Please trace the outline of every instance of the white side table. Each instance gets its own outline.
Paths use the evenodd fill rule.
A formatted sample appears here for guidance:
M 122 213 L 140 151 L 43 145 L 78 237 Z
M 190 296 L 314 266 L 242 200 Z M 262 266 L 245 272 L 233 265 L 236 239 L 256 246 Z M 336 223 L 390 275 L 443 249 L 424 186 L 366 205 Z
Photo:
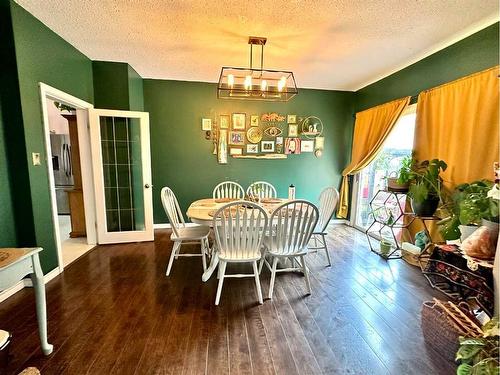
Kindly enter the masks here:
M 46 306 L 45 287 L 43 277 L 44 276 L 41 268 L 38 254 L 43 248 L 0 248 L 0 291 L 4 290 L 14 285 L 28 275 L 29 275 L 32 281 L 35 293 L 37 318 L 42 351 L 44 355 L 48 355 L 52 353 L 53 349 L 53 345 L 49 344 L 47 340 L 47 319 Z

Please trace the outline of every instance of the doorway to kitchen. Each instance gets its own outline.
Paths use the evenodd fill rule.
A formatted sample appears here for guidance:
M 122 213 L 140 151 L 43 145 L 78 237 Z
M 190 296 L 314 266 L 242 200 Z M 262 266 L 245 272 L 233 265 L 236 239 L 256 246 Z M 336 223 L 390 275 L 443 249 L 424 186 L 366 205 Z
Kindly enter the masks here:
M 94 247 L 97 243 L 95 223 L 95 202 L 91 164 L 90 139 L 88 124 L 88 111 L 94 106 L 81 100 L 42 83 L 40 87 L 42 107 L 44 119 L 44 128 L 50 191 L 52 203 L 52 218 L 58 255 L 59 269 L 60 273 L 66 267 Z

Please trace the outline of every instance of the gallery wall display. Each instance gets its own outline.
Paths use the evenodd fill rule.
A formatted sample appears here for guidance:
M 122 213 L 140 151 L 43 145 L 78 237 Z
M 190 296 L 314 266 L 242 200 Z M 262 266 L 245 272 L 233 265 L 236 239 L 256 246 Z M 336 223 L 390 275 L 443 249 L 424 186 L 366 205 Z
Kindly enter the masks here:
M 321 157 L 325 146 L 325 140 L 323 136 L 323 122 L 316 116 L 305 116 L 294 114 L 284 114 L 273 112 L 258 114 L 254 113 L 232 112 L 208 116 L 201 119 L 202 129 L 205 133 L 205 138 L 213 142 L 213 152 L 220 164 L 226 164 L 228 160 L 228 155 L 235 158 L 270 159 L 284 159 L 290 155 L 311 154 L 317 157 Z

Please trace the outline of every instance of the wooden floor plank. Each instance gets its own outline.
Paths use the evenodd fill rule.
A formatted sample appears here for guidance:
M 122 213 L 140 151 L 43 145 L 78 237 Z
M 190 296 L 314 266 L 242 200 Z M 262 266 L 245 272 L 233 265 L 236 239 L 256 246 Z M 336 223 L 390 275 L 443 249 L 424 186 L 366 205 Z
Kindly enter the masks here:
M 172 247 L 169 230 L 157 230 L 154 242 L 101 246 L 90 252 L 65 269 L 64 273 L 47 285 L 49 339 L 55 346 L 54 354 L 46 358 L 40 351 L 32 290 L 23 290 L 0 304 L 0 324 L 15 335 L 11 348 L 12 360 L 5 374 L 17 374 L 21 368 L 33 365 L 39 367 L 43 374 L 246 374 L 262 375 L 267 374 L 449 374 L 455 372 L 455 365 L 446 361 L 432 349 L 425 345 L 420 328 L 420 310 L 422 302 L 440 294 L 428 286 L 418 269 L 398 260 L 387 262 L 369 251 L 364 234 L 345 226 L 330 226 L 327 238 L 333 265 L 327 268 L 324 253 L 307 255 L 311 275 L 312 295 L 306 295 L 304 277 L 299 273 L 284 273 L 277 277 L 274 298 L 259 306 L 253 278 L 225 280 L 220 306 L 214 305 L 217 282 L 215 276 L 204 284 L 201 280 L 201 263 L 199 258 L 180 258 L 175 261 L 170 277 L 165 277 L 165 269 Z M 262 294 L 266 296 L 269 286 L 269 272 L 264 270 L 261 276 Z M 244 265 L 232 265 L 232 272 L 251 272 L 251 268 Z

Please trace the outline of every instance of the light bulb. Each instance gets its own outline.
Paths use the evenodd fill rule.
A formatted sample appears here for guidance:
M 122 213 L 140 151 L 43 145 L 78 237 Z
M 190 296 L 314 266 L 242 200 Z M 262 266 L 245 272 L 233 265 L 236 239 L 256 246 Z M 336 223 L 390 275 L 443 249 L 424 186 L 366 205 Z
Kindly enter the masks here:
M 280 91 L 281 92 L 286 85 L 286 79 L 283 75 L 283 78 L 282 76 L 278 83 L 278 91 Z
M 244 85 L 245 89 L 249 90 L 252 86 L 252 77 L 249 75 L 248 74 L 245 78 Z
M 267 89 L 267 82 L 266 80 L 262 80 L 261 83 L 261 90 L 264 91 Z
M 232 87 L 234 84 L 234 75 L 230 74 L 229 74 L 227 78 L 228 84 L 228 86 Z

